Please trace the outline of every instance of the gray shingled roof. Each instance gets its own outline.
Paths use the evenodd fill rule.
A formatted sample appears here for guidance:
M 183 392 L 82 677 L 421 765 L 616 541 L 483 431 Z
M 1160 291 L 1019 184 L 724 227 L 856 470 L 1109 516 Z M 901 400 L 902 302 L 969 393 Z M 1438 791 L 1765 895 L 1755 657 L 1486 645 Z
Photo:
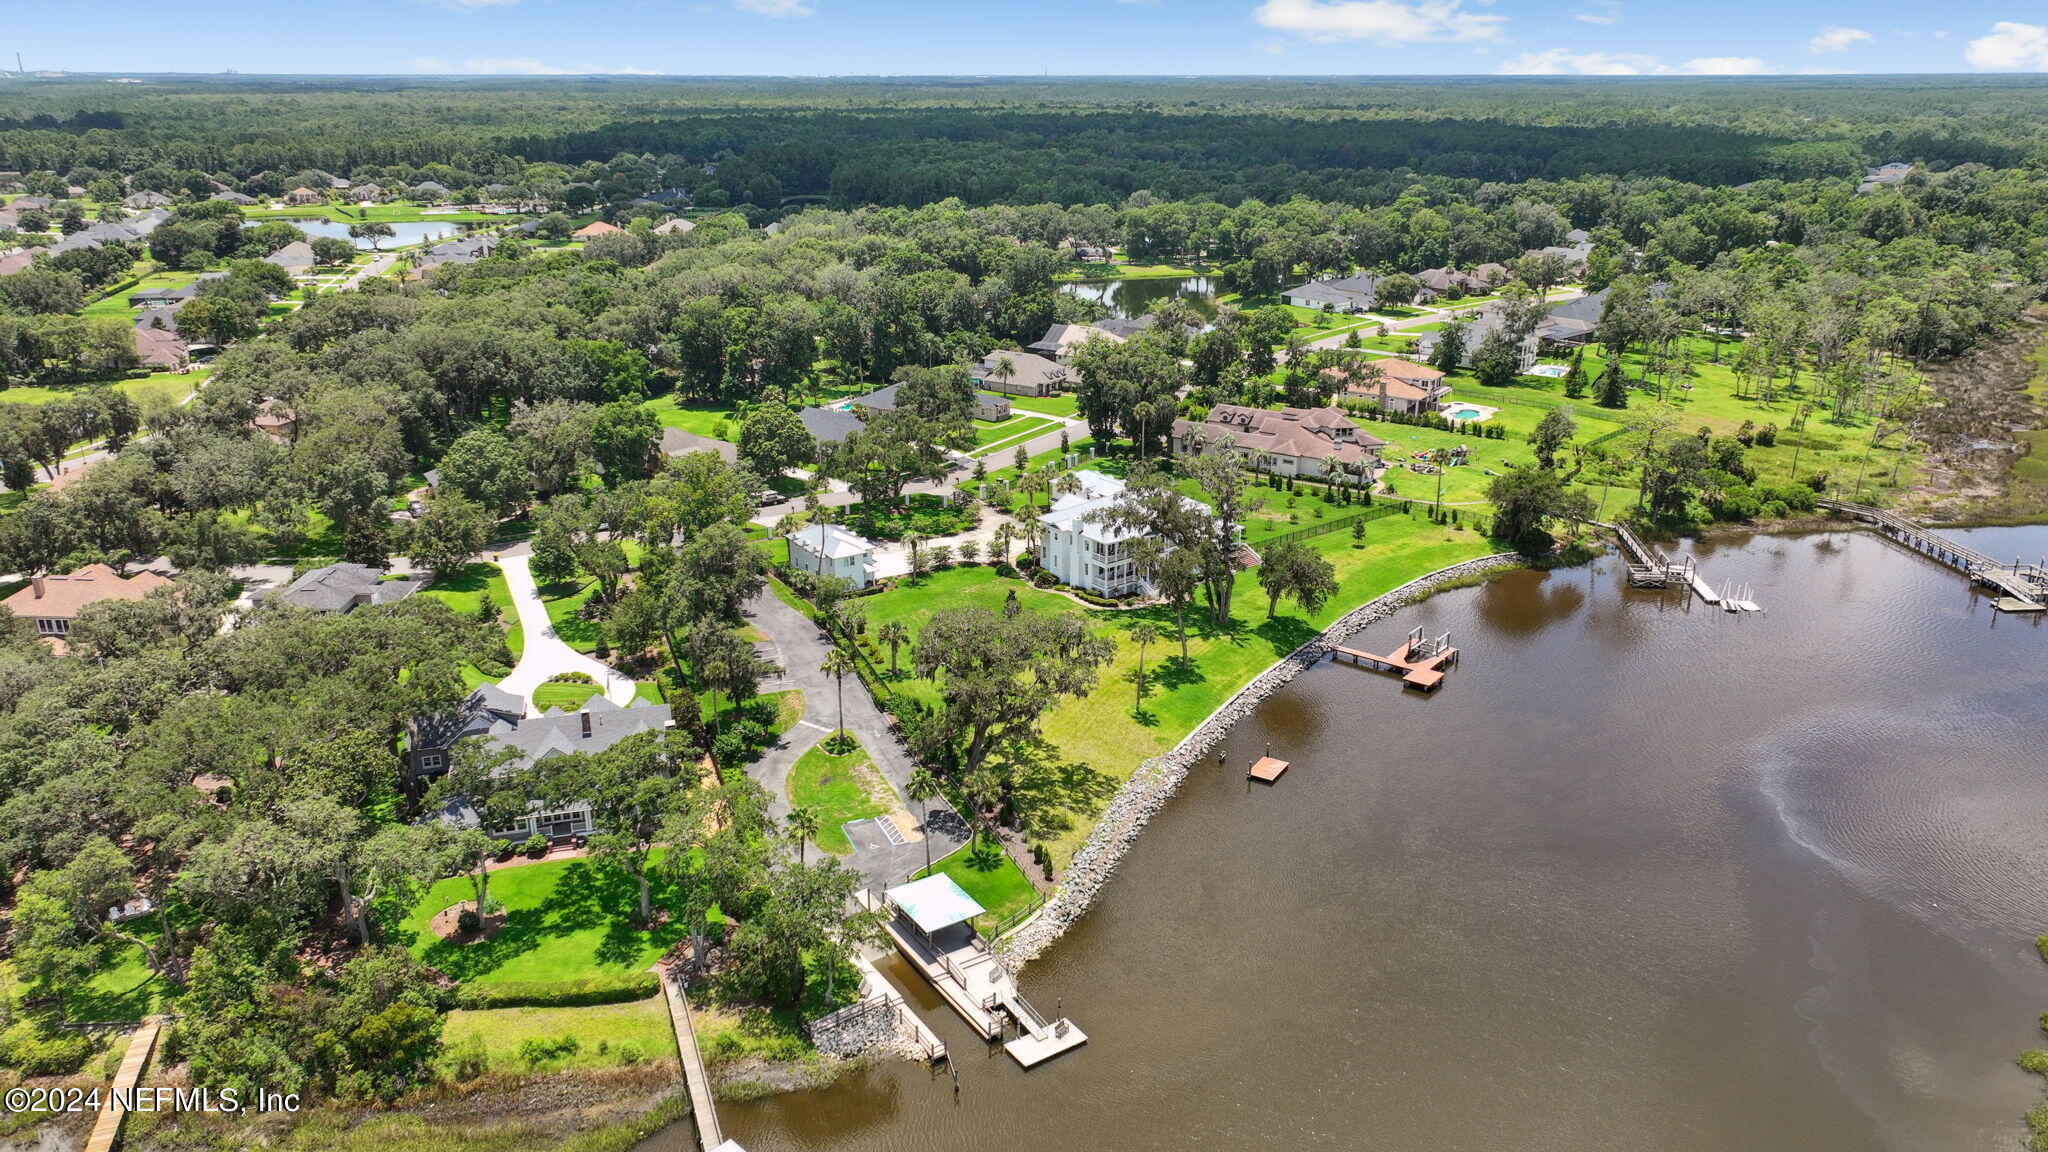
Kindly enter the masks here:
M 558 753 L 595 753 L 605 750 L 631 735 L 667 728 L 673 719 L 670 706 L 637 699 L 624 708 L 599 695 L 592 696 L 579 710 L 559 709 L 537 717 L 524 717 L 524 702 L 493 685 L 481 685 L 451 711 L 414 719 L 411 744 L 415 753 L 448 749 L 466 737 L 483 737 L 496 749 L 514 749 L 528 764 Z M 584 735 L 584 717 L 588 717 L 590 732 Z
M 338 563 L 307 572 L 275 596 L 282 601 L 324 613 L 343 613 L 364 605 L 392 603 L 407 597 L 424 585 L 425 581 L 414 578 L 385 580 L 383 569 L 359 563 Z
M 862 427 L 862 421 L 851 412 L 833 408 L 807 407 L 798 413 L 800 421 L 818 442 L 837 444 Z

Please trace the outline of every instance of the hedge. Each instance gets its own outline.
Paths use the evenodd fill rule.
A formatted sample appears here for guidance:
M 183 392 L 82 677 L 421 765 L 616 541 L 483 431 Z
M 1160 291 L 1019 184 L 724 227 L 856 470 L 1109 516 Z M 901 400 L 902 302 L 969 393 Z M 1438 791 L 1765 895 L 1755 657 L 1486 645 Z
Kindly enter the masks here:
M 478 1010 L 520 1007 L 577 1007 L 636 1001 L 652 996 L 661 990 L 661 982 L 653 972 L 642 971 L 570 981 L 522 982 L 463 986 L 456 991 L 456 1007 Z

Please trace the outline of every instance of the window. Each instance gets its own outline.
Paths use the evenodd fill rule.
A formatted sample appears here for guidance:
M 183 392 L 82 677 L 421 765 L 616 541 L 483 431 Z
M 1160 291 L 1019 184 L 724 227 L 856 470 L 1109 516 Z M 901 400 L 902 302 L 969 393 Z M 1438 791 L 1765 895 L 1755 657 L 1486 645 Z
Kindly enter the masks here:
M 423 771 L 441 771 L 445 765 L 445 758 L 443 752 L 436 751 L 422 753 L 420 760 L 420 766 Z
M 44 636 L 65 636 L 68 632 L 68 620 L 56 618 L 38 618 L 36 622 L 38 633 Z

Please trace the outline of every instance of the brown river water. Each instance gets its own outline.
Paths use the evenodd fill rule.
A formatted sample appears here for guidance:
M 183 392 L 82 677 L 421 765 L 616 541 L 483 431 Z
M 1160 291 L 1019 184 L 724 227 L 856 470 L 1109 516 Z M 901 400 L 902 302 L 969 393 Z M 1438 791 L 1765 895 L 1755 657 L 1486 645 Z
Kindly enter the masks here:
M 1955 574 L 1866 534 L 1742 538 L 1700 548 L 1704 573 L 1719 586 L 1750 582 L 1767 613 L 1732 617 L 1673 593 L 1628 592 L 1611 557 L 1585 569 L 1515 576 L 1437 597 L 1365 632 L 1362 646 L 1392 645 L 1414 625 L 1449 631 L 1465 657 L 1441 692 L 1421 698 L 1380 675 L 1325 663 L 1268 700 L 1154 820 L 1090 914 L 1023 976 L 1033 1002 L 1072 1016 L 1092 1037 L 1088 1046 L 1029 1073 L 983 1044 L 900 968 L 897 977 L 952 1049 L 960 1077 L 894 1062 L 849 1074 L 828 1088 L 720 1107 L 726 1132 L 752 1152 L 1051 1152 L 1198 1148 L 1711 1152 L 2011 1149 L 2041 1085 L 2014 1066 L 2048 1004 L 2048 969 L 2033 951 L 2048 914 L 2048 631 L 2035 617 L 1999 616 Z M 1961 533 L 1998 556 L 2048 553 L 2048 528 Z M 1246 787 L 1244 766 L 1268 747 L 1294 766 L 1275 786 Z M 645 1145 L 666 1152 L 689 1146 L 687 1124 Z

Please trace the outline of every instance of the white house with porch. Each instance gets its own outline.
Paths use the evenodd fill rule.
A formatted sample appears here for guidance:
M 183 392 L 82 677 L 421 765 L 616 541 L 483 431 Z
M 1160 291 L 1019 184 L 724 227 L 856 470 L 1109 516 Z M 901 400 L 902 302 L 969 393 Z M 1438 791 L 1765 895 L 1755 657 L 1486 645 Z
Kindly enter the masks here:
M 858 588 L 870 587 L 876 576 L 875 545 L 861 536 L 833 524 L 811 524 L 791 533 L 788 538 L 791 567 L 802 571 L 845 578 Z
M 1081 490 L 1059 496 L 1039 521 L 1039 564 L 1068 586 L 1112 598 L 1147 594 L 1152 588 L 1138 568 L 1131 543 L 1145 534 L 1141 531 L 1110 524 L 1108 515 L 1126 488 L 1123 481 L 1089 469 L 1072 473 Z M 1206 511 L 1198 502 L 1182 497 L 1190 506 Z

